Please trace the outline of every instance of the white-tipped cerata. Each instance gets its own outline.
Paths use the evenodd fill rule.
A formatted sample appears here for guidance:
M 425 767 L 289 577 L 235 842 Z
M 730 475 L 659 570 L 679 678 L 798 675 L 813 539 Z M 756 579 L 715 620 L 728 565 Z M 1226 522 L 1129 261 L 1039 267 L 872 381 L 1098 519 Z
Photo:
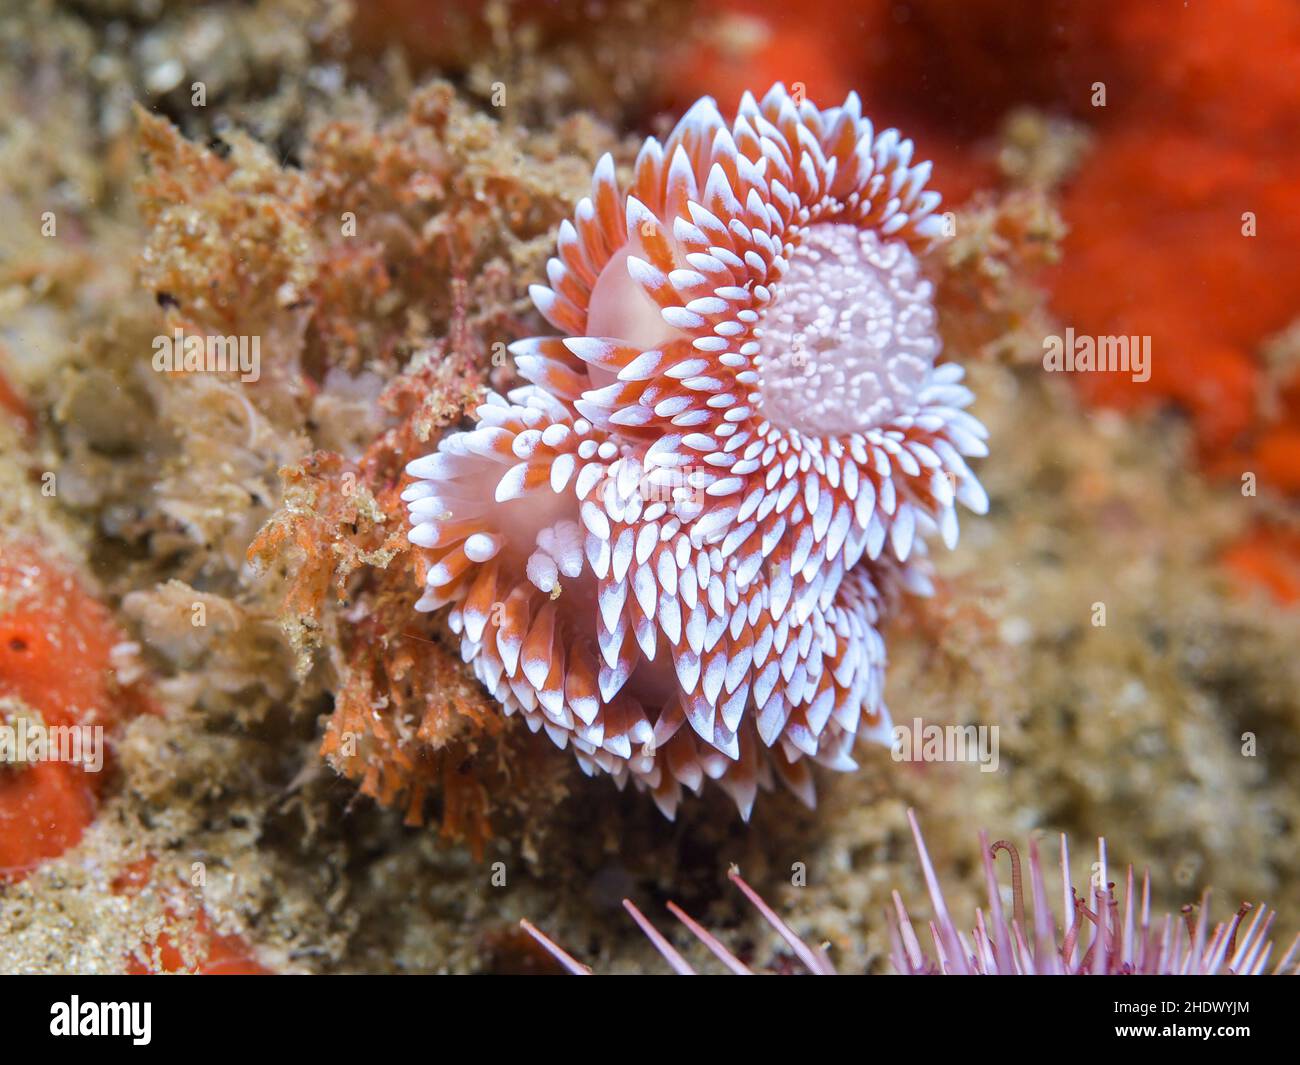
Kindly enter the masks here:
M 927 591 L 926 542 L 957 543 L 956 503 L 982 513 L 988 499 L 965 460 L 986 454 L 986 431 L 965 409 L 973 399 L 956 364 L 941 362 L 933 289 L 918 260 L 940 232 L 927 163 L 912 164 L 912 143 L 861 118 L 856 96 L 826 111 L 796 100 L 778 84 L 759 101 L 747 93 L 730 127 L 707 98 L 691 109 L 663 145 L 646 142 L 629 187 L 619 187 L 612 158 L 603 157 L 571 223 L 561 225 L 546 285 L 530 289 L 539 312 L 561 335 L 520 340 L 510 347 L 525 386 L 486 400 L 475 429 L 445 437 L 435 452 L 409 463 L 410 540 L 430 555 L 423 610 L 449 605 L 465 658 L 504 707 L 573 752 L 583 768 L 648 788 L 665 815 L 674 816 L 682 792 L 716 780 L 748 817 L 757 791 L 779 779 L 808 804 L 815 798 L 809 762 L 850 770 L 855 739 L 889 742 L 880 618 L 895 591 Z

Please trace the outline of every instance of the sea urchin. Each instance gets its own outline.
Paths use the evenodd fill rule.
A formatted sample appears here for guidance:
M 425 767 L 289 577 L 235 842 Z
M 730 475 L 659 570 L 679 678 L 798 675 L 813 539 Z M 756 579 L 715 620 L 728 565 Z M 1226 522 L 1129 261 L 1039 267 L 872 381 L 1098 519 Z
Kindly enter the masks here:
M 976 928 L 967 935 L 953 921 L 914 812 L 909 809 L 908 818 L 935 914 L 928 926 L 935 956 L 928 956 L 898 891 L 893 892 L 893 910 L 888 914 L 892 945 L 890 959 L 897 973 L 908 975 L 1230 975 L 1295 974 L 1300 971 L 1300 934 L 1271 970 L 1274 943 L 1268 938 L 1276 915 L 1266 906 L 1241 905 L 1230 921 L 1209 926 L 1210 893 L 1204 893 L 1199 907 L 1184 906 L 1181 919 L 1172 915 L 1152 917 L 1149 878 L 1144 876 L 1139 902 L 1131 866 L 1127 871 L 1122 912 L 1114 883 L 1107 881 L 1106 840 L 1098 838 L 1098 860 L 1093 867 L 1086 903 L 1070 883 L 1068 844 L 1063 834 L 1060 839 L 1060 891 L 1064 899 L 1063 920 L 1057 923 L 1048 900 L 1047 882 L 1035 842 L 1028 853 L 1033 919 L 1027 921 L 1019 854 L 1013 845 L 1001 839 L 989 847 L 987 834 L 980 834 L 989 910 L 976 910 Z M 807 943 L 732 868 L 728 876 L 811 974 L 836 975 L 825 949 Z M 705 928 L 670 901 L 668 909 L 704 947 L 732 973 L 751 976 L 754 971 Z M 694 975 L 692 965 L 629 899 L 622 905 L 677 974 Z M 572 975 L 590 975 L 592 971 L 525 919 L 522 928 Z M 1011 913 L 1005 904 L 993 861 L 1005 849 L 1011 860 Z
M 777 85 L 759 103 L 747 93 L 730 127 L 708 97 L 694 105 L 663 144 L 648 139 L 624 188 L 609 154 L 595 168 L 592 193 L 560 228 L 546 286 L 532 287 L 534 304 L 560 335 L 520 340 L 509 348 L 526 384 L 477 408 L 477 428 L 444 437 L 436 452 L 409 463 L 410 541 L 428 551 L 426 587 L 417 610 L 447 606 L 465 658 L 503 706 L 575 753 L 583 768 L 648 788 L 666 816 L 674 816 L 682 785 L 698 791 L 707 777 L 720 781 L 747 817 L 758 789 L 778 777 L 810 805 L 815 800 L 809 761 L 849 770 L 856 736 L 888 740 L 879 616 L 896 589 L 928 590 L 924 537 L 937 531 L 950 547 L 957 539 L 955 500 L 980 513 L 988 502 L 964 458 L 986 454 L 983 426 L 963 410 L 973 399 L 956 364 L 941 364 L 933 292 L 917 258 L 941 233 L 928 162 L 912 165 L 912 143 L 861 118 L 857 97 L 822 111 Z

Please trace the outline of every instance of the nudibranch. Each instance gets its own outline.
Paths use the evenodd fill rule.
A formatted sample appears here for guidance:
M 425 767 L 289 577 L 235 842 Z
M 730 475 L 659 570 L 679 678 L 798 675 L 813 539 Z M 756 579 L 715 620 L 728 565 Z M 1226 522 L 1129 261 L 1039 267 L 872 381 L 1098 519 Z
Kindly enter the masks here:
M 560 227 L 546 286 L 531 287 L 532 302 L 559 335 L 525 339 L 509 346 L 524 386 L 485 398 L 473 430 L 453 433 L 408 466 L 409 542 L 427 550 L 427 578 L 418 611 L 451 606 L 448 621 L 475 673 L 505 708 L 574 753 L 583 769 L 649 790 L 665 816 L 674 817 L 683 785 L 697 793 L 707 778 L 719 782 L 747 818 L 759 787 L 779 779 L 811 806 L 815 798 L 810 762 L 849 771 L 857 737 L 890 742 L 880 618 L 900 589 L 929 591 L 925 538 L 957 539 L 956 502 L 982 514 L 988 499 L 964 460 L 986 454 L 984 427 L 965 410 L 973 398 L 958 364 L 941 363 L 932 284 L 918 259 L 943 233 L 928 163 L 912 164 L 913 144 L 891 129 L 877 134 L 852 93 L 842 106 L 822 110 L 776 86 L 759 102 L 747 93 L 729 127 L 711 98 L 696 102 L 663 143 L 647 139 L 624 185 L 609 154 L 595 165 L 591 194 Z

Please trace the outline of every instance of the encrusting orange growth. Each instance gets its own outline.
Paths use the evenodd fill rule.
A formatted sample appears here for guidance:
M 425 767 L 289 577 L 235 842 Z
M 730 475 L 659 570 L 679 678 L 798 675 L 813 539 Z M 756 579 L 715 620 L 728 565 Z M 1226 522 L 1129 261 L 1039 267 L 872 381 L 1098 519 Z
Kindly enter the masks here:
M 12 726 L 21 715 L 48 728 L 85 725 L 111 729 L 127 717 L 151 707 L 148 696 L 137 684 L 121 685 L 113 665 L 114 648 L 126 639 L 105 606 L 88 593 L 66 567 L 50 560 L 29 544 L 0 541 L 0 724 Z M 22 878 L 40 863 L 74 846 L 95 815 L 108 766 L 94 773 L 67 762 L 44 760 L 14 765 L 0 764 L 0 879 Z
M 1221 560 L 1243 593 L 1257 588 L 1266 591 L 1279 603 L 1292 604 L 1300 603 L 1300 533 L 1267 525 L 1259 525 L 1233 543 L 1223 554 Z
M 249 946 L 240 936 L 214 933 L 205 910 L 200 906 L 182 921 L 169 905 L 170 922 L 152 943 L 137 949 L 125 962 L 128 975 L 144 975 L 190 973 L 201 975 L 264 975 L 272 972 L 256 961 Z M 113 891 L 120 895 L 134 894 L 148 883 L 156 863 L 150 856 L 130 865 L 113 884 Z
M 34 427 L 34 420 L 29 407 L 22 397 L 9 381 L 5 373 L 4 360 L 0 357 L 0 409 L 17 422 L 25 432 L 30 433 Z
M 77 843 L 85 829 L 94 819 L 98 805 L 95 789 L 80 768 L 42 761 L 22 768 L 0 767 L 0 881 L 22 878 L 44 860 L 55 857 Z
M 1188 5 L 1171 12 L 1140 4 L 1115 21 L 1115 61 L 1141 73 L 1141 91 L 1127 94 L 1062 205 L 1071 227 L 1061 271 L 1053 279 L 1055 302 L 1062 313 L 1100 333 L 1140 333 L 1152 335 L 1152 377 L 1146 385 L 1102 374 L 1085 384 L 1094 399 L 1126 407 L 1172 399 L 1191 414 L 1203 467 L 1228 487 L 1253 474 L 1260 497 L 1300 495 L 1300 383 L 1269 366 L 1270 339 L 1293 325 L 1300 300 L 1300 279 L 1292 266 L 1300 231 L 1293 205 L 1300 192 L 1300 120 L 1300 9 L 1285 0 L 1261 0 L 1248 6 Z M 1300 541 L 1293 532 L 1257 522 L 1223 554 L 1230 573 L 1247 584 L 1265 588 L 1281 603 L 1300 599 Z M 1096 277 L 1121 276 L 1124 284 L 1096 285 Z

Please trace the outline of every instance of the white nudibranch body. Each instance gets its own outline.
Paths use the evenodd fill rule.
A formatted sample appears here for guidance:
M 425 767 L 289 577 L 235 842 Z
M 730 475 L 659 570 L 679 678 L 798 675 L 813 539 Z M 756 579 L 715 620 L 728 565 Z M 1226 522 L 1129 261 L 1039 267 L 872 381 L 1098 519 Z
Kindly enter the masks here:
M 478 427 L 443 437 L 435 452 L 409 463 L 410 541 L 430 553 L 421 611 L 447 607 L 465 659 L 506 710 L 574 752 L 583 769 L 648 789 L 665 815 L 674 816 L 683 786 L 698 792 L 707 778 L 724 786 L 747 818 L 759 787 L 779 779 L 811 805 L 815 799 L 810 762 L 848 771 L 858 737 L 889 743 L 880 616 L 900 587 L 923 595 L 929 588 L 924 544 L 934 534 L 956 545 L 956 502 L 982 514 L 988 499 L 964 460 L 986 454 L 984 427 L 963 409 L 973 400 L 957 364 L 941 363 L 932 288 L 917 259 L 941 232 L 927 163 L 911 165 L 912 143 L 861 118 L 857 96 L 823 111 L 777 86 L 759 102 L 747 93 L 731 126 L 707 97 L 689 110 L 663 145 L 647 140 L 624 187 L 608 154 L 595 168 L 592 193 L 560 227 L 546 287 L 532 286 L 533 302 L 559 335 L 521 340 L 510 348 L 524 385 L 477 408 Z

